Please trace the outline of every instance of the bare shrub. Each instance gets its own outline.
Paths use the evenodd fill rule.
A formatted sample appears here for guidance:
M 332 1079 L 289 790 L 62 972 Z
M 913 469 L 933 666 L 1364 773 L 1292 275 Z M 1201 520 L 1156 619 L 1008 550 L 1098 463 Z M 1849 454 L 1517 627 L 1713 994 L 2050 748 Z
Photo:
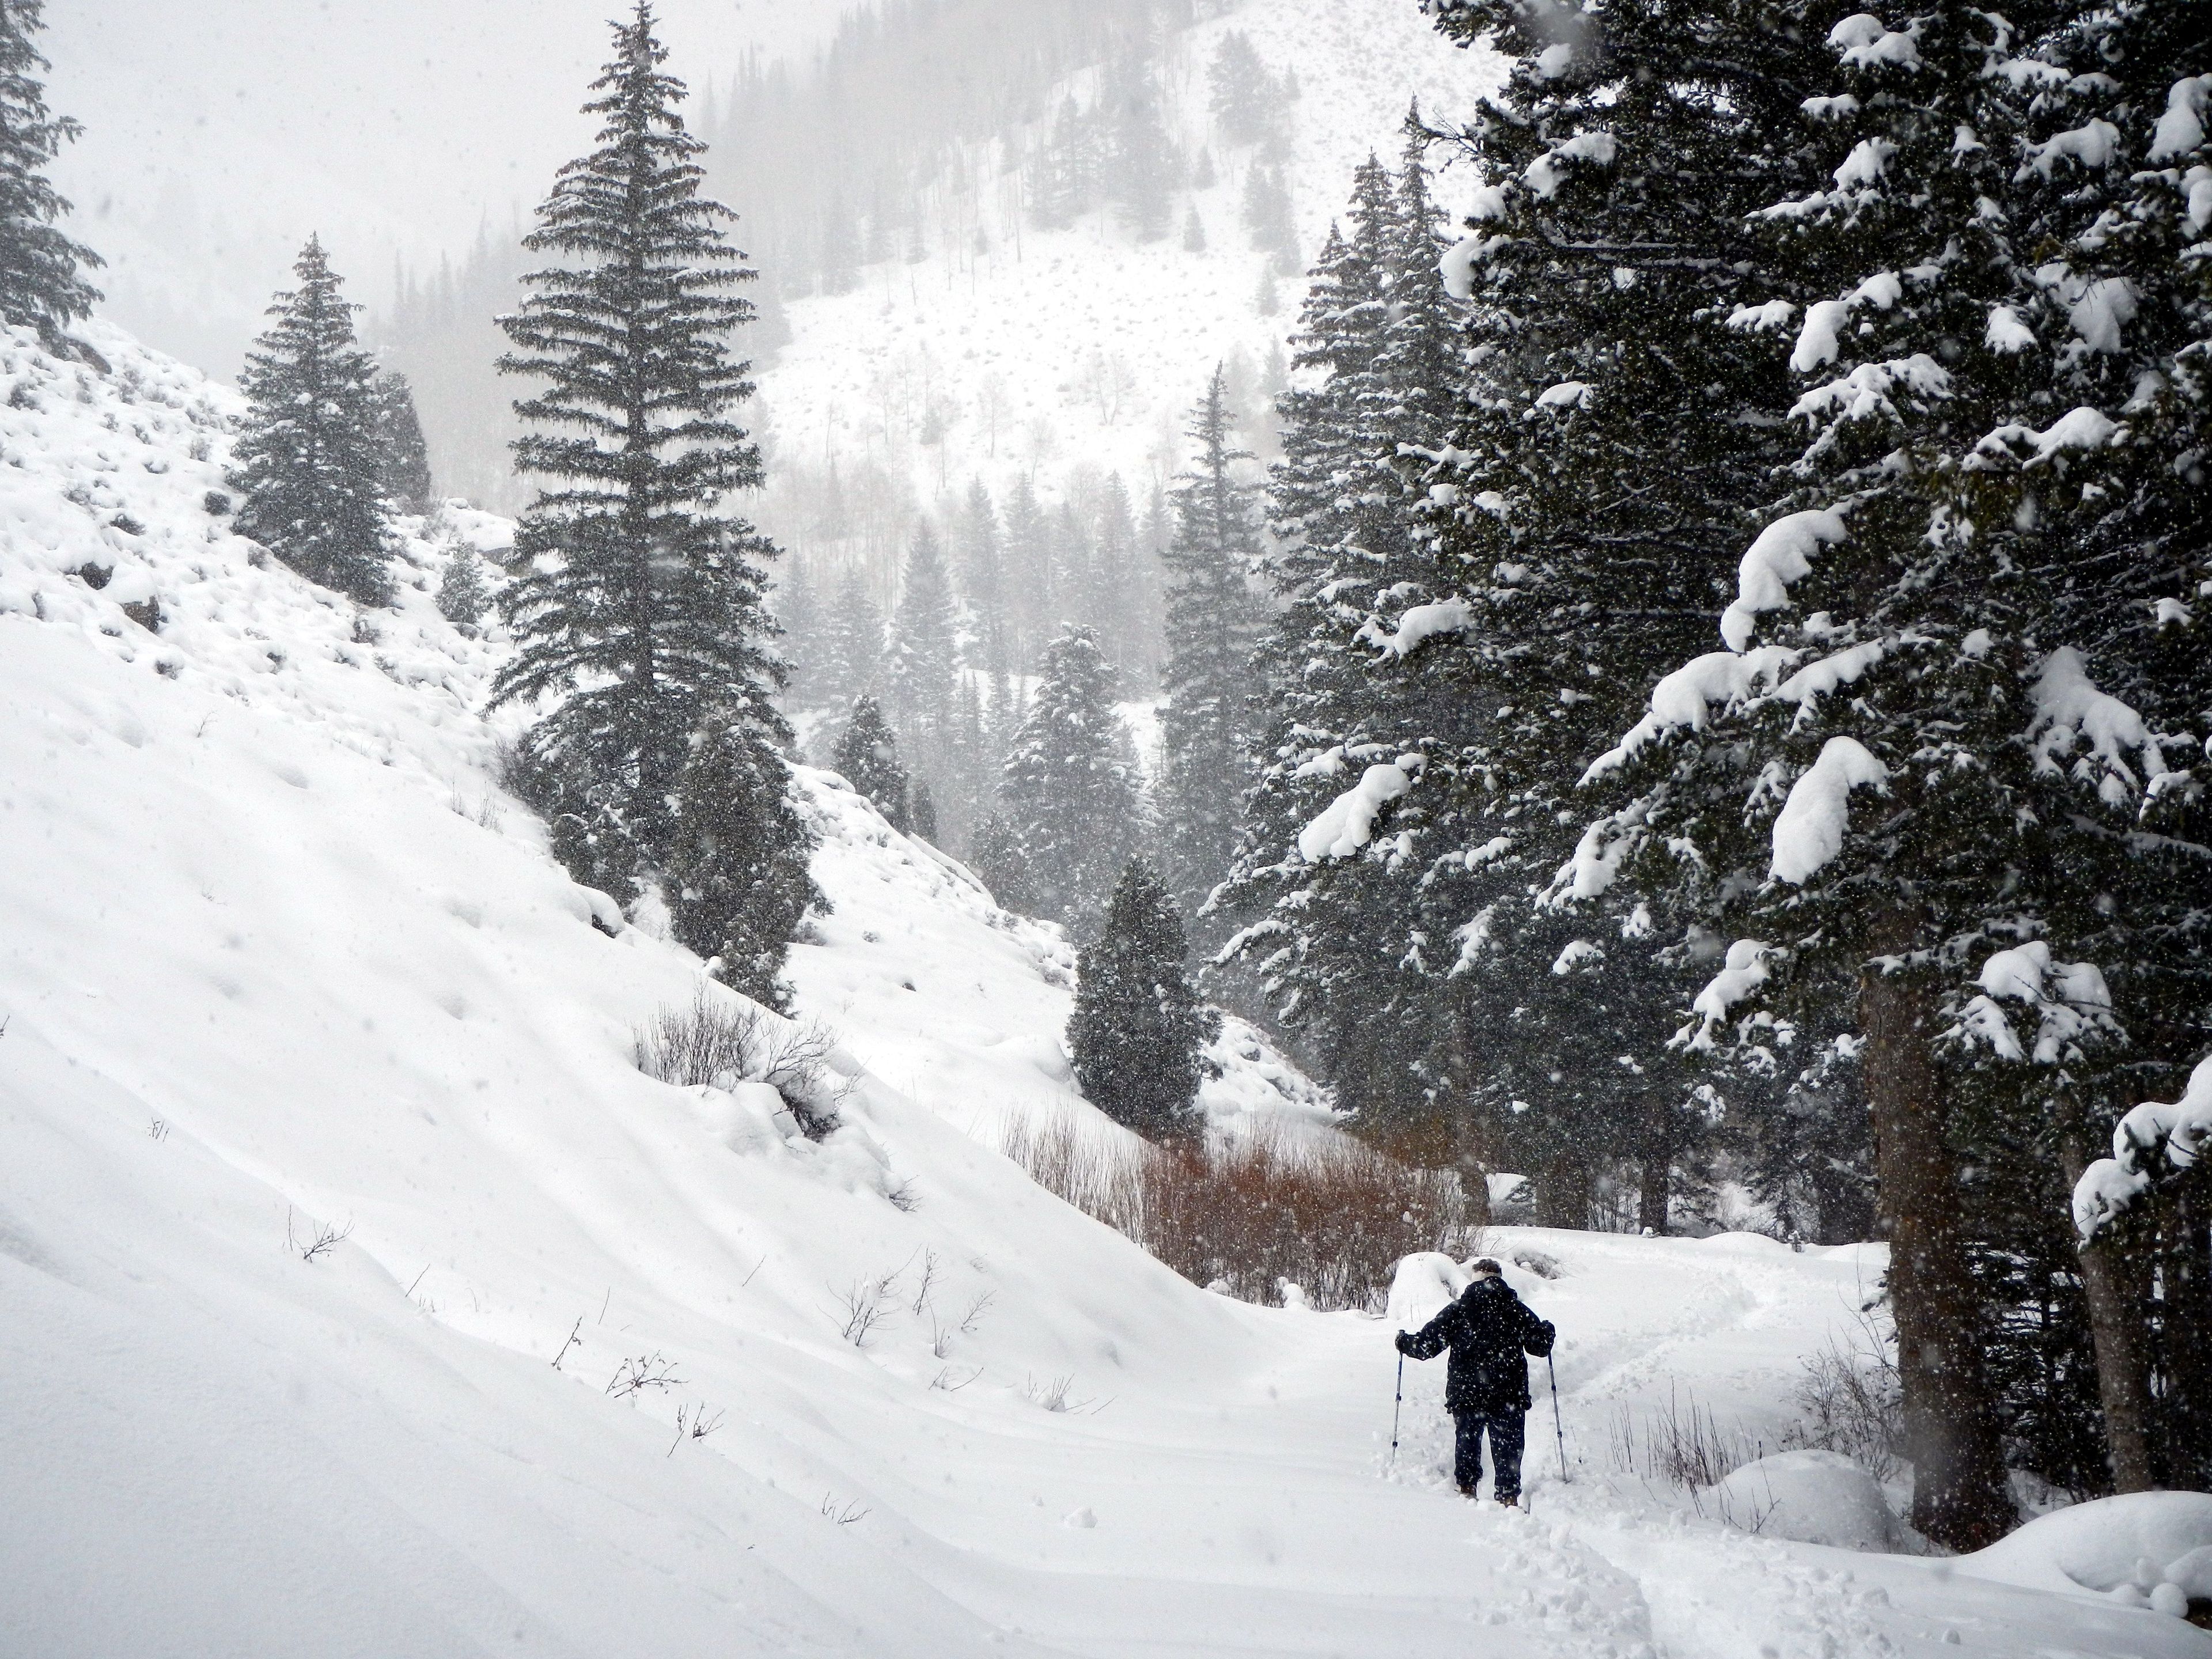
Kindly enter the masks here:
M 617 1399 L 630 1399 L 648 1389 L 665 1392 L 684 1386 L 684 1380 L 676 1373 L 673 1363 L 657 1352 L 622 1361 L 604 1392 Z
M 1724 1429 L 1710 1407 L 1700 1407 L 1692 1393 L 1671 1388 L 1667 1404 L 1646 1413 L 1640 1420 L 1626 1406 L 1617 1410 L 1611 1427 L 1613 1465 L 1623 1472 L 1691 1490 L 1714 1486 L 1739 1468 L 1767 1455 L 1764 1443 L 1737 1427 Z
M 876 1328 L 889 1320 L 892 1314 L 891 1297 L 894 1276 L 855 1282 L 843 1292 L 836 1292 L 837 1305 L 836 1315 L 842 1339 L 858 1348 L 864 1348 Z
M 1241 1300 L 1267 1301 L 1283 1279 L 1297 1284 L 1316 1309 L 1382 1308 L 1396 1261 L 1412 1252 L 1441 1248 L 1460 1224 L 1464 1203 L 1455 1174 L 1414 1170 L 1346 1137 L 1297 1137 L 1264 1131 L 1249 1138 L 1176 1148 L 1132 1146 L 1086 1133 L 1072 1114 L 1062 1113 L 1037 1123 L 1017 1122 L 1005 1134 L 1001 1150 L 1048 1190 L 1127 1236 L 1180 1274 L 1200 1285 L 1223 1284 Z
M 353 1224 L 349 1220 L 340 1228 L 326 1224 L 316 1224 L 311 1235 L 302 1237 L 297 1233 L 292 1211 L 288 1208 L 287 1223 L 287 1249 L 301 1255 L 303 1261 L 313 1263 L 349 1237 Z
M 633 1060 L 641 1073 L 677 1086 L 727 1086 L 738 1080 L 763 1081 L 776 1090 L 803 1133 L 818 1141 L 838 1125 L 838 1108 L 852 1085 L 827 1064 L 836 1046 L 835 1033 L 817 1022 L 789 1024 L 750 1003 L 714 994 L 701 984 L 685 1008 L 664 1007 L 633 1033 Z
M 757 1075 L 763 1046 L 761 1028 L 766 1015 L 757 1006 L 732 999 L 714 997 L 702 986 L 696 988 L 690 1006 L 680 1009 L 663 1008 L 634 1034 L 633 1058 L 640 1072 L 677 1086 L 726 1085 L 732 1081 Z
M 1896 1481 L 1903 1474 L 1901 1382 L 1890 1340 L 1872 1313 L 1861 1311 L 1857 1325 L 1847 1334 L 1832 1336 L 1826 1347 L 1806 1358 L 1795 1398 L 1804 1417 L 1787 1438 L 1790 1445 L 1832 1451 L 1850 1458 L 1884 1484 Z

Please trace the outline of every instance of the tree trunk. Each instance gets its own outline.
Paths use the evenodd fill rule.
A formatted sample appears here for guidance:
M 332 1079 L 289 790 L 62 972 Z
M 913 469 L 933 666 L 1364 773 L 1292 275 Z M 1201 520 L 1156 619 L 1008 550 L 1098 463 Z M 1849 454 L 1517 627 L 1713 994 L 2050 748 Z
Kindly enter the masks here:
M 2207 1316 L 2212 1316 L 2212 1252 L 2208 1252 L 2206 1206 L 2193 1182 L 2185 1182 L 2161 1218 L 2162 1330 L 2170 1382 L 2166 1393 L 2171 1419 L 2161 1484 L 2186 1490 L 2206 1491 L 2208 1473 L 2212 1473 L 2212 1334 L 2206 1331 Z
M 1656 1236 L 1668 1233 L 1671 1196 L 1671 1166 L 1674 1151 L 1674 1109 L 1662 1095 L 1646 1106 L 1640 1166 L 1638 1200 L 1638 1226 L 1644 1231 Z
M 2130 1261 L 2125 1247 L 2109 1231 L 2078 1254 L 2097 1367 L 2100 1397 L 2115 1492 L 2149 1491 L 2154 1485 L 2150 1431 L 2151 1401 L 2146 1323 L 2146 1296 L 2139 1264 Z M 2078 1104 L 2063 1100 L 2060 1109 L 2065 1115 L 2058 1138 L 2060 1159 L 2070 1186 L 2078 1182 L 2088 1162 L 2085 1133 Z
M 1534 1224 L 1571 1230 L 1585 1230 L 1589 1227 L 1594 1180 L 1586 1156 L 1578 1150 L 1557 1155 L 1534 1176 Z
M 2002 1461 L 1997 1416 L 1983 1364 L 1982 1321 L 1961 1219 L 1959 1171 L 1945 1132 L 1940 1082 L 1930 1044 L 1937 1008 L 1929 987 L 1907 971 L 1885 973 L 1871 962 L 1862 970 L 1858 997 L 1866 1084 L 1875 1146 L 1880 1218 L 1886 1223 L 1891 1250 L 1888 1289 L 1897 1330 L 1905 1453 L 1916 1469 L 1911 1523 L 1936 1543 L 1961 1552 L 1978 1549 L 2002 1536 L 2015 1518 Z M 1918 918 L 1900 910 L 1877 919 L 1869 939 L 1871 955 L 1902 956 L 1916 941 Z

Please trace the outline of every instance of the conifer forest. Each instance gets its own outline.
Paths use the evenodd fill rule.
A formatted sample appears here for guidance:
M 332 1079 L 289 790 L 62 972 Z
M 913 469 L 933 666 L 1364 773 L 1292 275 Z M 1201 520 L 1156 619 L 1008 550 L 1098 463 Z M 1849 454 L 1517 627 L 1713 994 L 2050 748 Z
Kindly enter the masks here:
M 1879 1659 L 2212 1654 L 2212 0 L 482 0 L 0 2 L 0 1652 L 76 1656 L 907 1654 Z

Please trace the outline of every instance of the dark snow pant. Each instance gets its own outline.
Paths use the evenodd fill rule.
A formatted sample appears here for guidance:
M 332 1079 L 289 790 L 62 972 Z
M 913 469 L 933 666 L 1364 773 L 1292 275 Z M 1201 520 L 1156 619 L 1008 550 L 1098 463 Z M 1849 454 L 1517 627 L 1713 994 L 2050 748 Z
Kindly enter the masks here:
M 1509 1409 L 1494 1414 L 1455 1413 L 1455 1480 L 1461 1487 L 1472 1492 L 1482 1472 L 1481 1443 L 1487 1431 L 1495 1475 L 1493 1496 L 1501 1500 L 1513 1500 L 1519 1496 L 1525 1431 L 1524 1413 Z

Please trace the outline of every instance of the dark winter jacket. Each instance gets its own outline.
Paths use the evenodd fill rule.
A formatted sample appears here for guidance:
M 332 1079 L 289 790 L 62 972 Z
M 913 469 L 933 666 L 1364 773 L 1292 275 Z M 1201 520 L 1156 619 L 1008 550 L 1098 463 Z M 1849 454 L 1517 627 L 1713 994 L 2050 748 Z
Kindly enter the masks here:
M 1479 1278 L 1463 1294 L 1417 1333 L 1399 1334 L 1400 1352 L 1425 1361 L 1449 1346 L 1450 1352 L 1445 1395 L 1446 1408 L 1454 1413 L 1487 1415 L 1529 1410 L 1532 1401 L 1524 1353 L 1543 1356 L 1551 1352 L 1555 1335 L 1553 1325 L 1536 1316 L 1501 1278 Z

